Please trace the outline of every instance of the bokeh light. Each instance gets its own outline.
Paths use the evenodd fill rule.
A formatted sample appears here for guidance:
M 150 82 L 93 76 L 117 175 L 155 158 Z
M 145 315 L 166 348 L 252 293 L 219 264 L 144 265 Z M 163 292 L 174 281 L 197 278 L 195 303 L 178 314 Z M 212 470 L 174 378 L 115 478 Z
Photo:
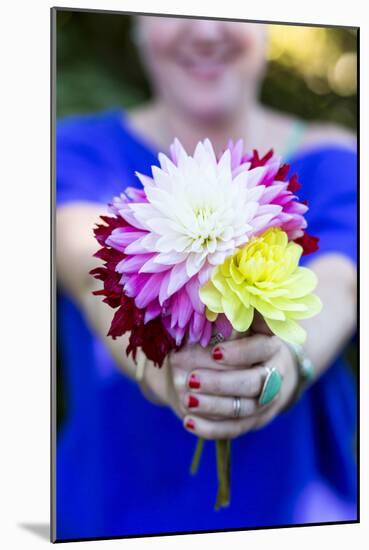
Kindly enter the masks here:
M 347 96 L 354 95 L 357 90 L 357 57 L 356 53 L 351 52 L 349 53 L 345 53 L 340 56 L 336 62 L 333 68 L 328 75 L 329 81 L 332 88 L 338 95 Z
M 276 25 L 269 25 L 269 43 L 268 56 L 269 60 L 291 68 L 301 76 L 312 91 L 320 96 L 332 92 L 343 97 L 356 95 L 357 82 L 356 71 L 357 62 L 356 51 L 346 51 L 347 45 L 340 35 L 342 30 L 328 28 Z M 351 47 L 356 49 L 356 41 L 353 41 Z M 346 33 L 350 34 L 350 30 L 346 29 Z

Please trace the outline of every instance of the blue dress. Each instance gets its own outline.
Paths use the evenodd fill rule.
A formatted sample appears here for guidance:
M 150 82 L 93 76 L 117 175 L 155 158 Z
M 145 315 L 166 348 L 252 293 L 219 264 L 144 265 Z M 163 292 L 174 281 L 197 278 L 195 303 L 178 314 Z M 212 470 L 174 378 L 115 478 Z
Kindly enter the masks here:
M 57 440 L 57 540 L 70 539 L 221 530 L 320 522 L 356 520 L 357 516 L 356 502 L 357 474 L 355 455 L 356 395 L 353 377 L 343 358 L 339 357 L 292 409 L 282 414 L 261 430 L 244 435 L 233 441 L 231 491 L 233 500 L 228 508 L 215 512 L 216 476 L 214 442 L 207 442 L 197 476 L 191 477 L 188 471 L 197 439 L 183 429 L 180 420 L 167 408 L 152 404 L 143 397 L 136 384 L 120 373 L 101 340 L 92 334 L 79 309 L 68 295 L 59 293 L 57 308 L 58 353 L 61 360 L 67 399 L 67 414 Z M 60 122 L 57 131 L 57 206 L 77 201 L 107 203 L 126 186 L 139 186 L 134 170 L 149 174 L 151 165 L 158 163 L 155 150 L 131 129 L 118 109 L 97 114 L 70 117 Z M 308 214 L 309 231 L 321 238 L 320 254 L 335 250 L 356 262 L 356 154 L 337 145 L 311 148 L 289 159 L 292 172 L 297 172 L 303 185 L 302 197 L 308 200 L 311 208 Z

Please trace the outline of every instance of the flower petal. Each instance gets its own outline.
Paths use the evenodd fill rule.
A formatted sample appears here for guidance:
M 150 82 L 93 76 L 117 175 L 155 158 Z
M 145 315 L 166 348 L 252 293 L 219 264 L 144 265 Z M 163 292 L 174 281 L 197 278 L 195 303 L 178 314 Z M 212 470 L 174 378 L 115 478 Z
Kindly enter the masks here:
M 301 345 L 305 342 L 306 337 L 306 333 L 304 329 L 297 323 L 293 319 L 288 318 L 284 321 L 280 321 L 269 318 L 265 319 L 267 325 L 273 333 L 282 339 L 290 343 Z
M 222 304 L 222 296 L 211 281 L 202 286 L 199 291 L 199 296 L 202 302 L 208 307 L 210 311 L 217 313 L 222 313 L 224 312 Z

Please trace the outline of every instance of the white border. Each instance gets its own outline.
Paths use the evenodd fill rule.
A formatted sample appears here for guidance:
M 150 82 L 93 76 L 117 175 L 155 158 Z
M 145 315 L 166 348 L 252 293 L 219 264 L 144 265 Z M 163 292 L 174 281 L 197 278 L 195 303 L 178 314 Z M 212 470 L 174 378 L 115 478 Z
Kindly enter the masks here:
M 0 536 L 2 546 L 8 550 L 14 547 L 32 549 L 48 543 L 21 525 L 26 524 L 46 524 L 49 519 L 49 220 L 49 73 L 50 0 L 19 1 L 2 5 L 1 54 L 1 132 L 3 136 L 1 172 L 1 305 L 2 331 L 1 345 L 0 450 Z M 352 0 L 349 4 L 317 1 L 299 2 L 292 0 L 245 2 L 234 0 L 216 4 L 213 0 L 162 1 L 137 0 L 123 1 L 70 0 L 60 5 L 68 7 L 219 16 L 249 19 L 361 26 L 361 116 L 362 122 L 361 135 L 362 167 L 361 172 L 362 238 L 361 272 L 362 336 L 361 416 L 362 420 L 361 449 L 362 500 L 360 525 L 301 528 L 190 536 L 108 541 L 90 543 L 102 548 L 122 544 L 127 548 L 148 547 L 159 548 L 199 548 L 208 543 L 220 549 L 224 544 L 238 549 L 246 545 L 250 548 L 321 548 L 325 543 L 336 549 L 363 548 L 364 533 L 368 534 L 368 469 L 369 457 L 367 425 L 369 399 L 368 322 L 365 306 L 368 302 L 368 260 L 367 255 L 368 215 L 364 205 L 369 205 L 368 134 L 368 63 L 368 20 L 362 7 L 366 3 Z

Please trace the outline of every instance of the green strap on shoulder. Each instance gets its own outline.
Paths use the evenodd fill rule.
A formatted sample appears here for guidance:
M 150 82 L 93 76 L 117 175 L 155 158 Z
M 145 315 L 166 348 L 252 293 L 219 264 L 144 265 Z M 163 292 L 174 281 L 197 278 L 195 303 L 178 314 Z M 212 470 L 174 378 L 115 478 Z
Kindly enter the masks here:
M 301 143 L 303 137 L 305 133 L 307 124 L 303 121 L 297 120 L 293 124 L 283 151 L 281 155 L 283 161 L 289 160 L 296 151 Z

